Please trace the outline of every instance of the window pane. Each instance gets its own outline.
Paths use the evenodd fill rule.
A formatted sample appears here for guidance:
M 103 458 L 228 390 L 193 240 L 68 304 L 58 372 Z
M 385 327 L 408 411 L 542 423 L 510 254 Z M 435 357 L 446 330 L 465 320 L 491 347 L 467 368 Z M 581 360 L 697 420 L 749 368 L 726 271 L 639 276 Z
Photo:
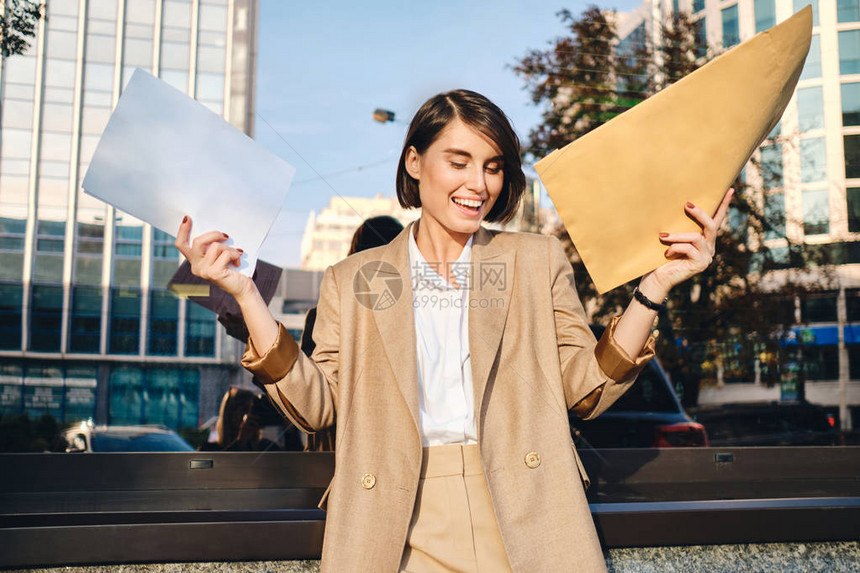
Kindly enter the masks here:
M 703 10 L 705 7 L 705 0 L 692 0 L 692 10 L 694 13 Z
M 706 17 L 702 16 L 699 20 L 694 23 L 696 46 L 696 57 L 703 57 L 707 55 L 708 44 L 707 39 L 707 30 Z
M 793 0 L 793 12 L 797 12 L 804 8 L 807 4 L 812 6 L 813 20 L 813 26 L 819 26 L 818 7 L 818 0 Z
M 125 366 L 120 366 L 111 369 L 109 380 L 109 420 L 112 425 L 141 425 L 143 413 L 143 372 L 140 368 Z
M 782 144 L 773 144 L 761 147 L 761 167 L 763 183 L 765 189 L 777 188 L 782 186 L 783 165 L 782 158 Z
M 179 396 L 181 371 L 167 368 L 151 368 L 146 371 L 146 399 L 144 403 L 144 424 L 158 424 L 173 428 L 179 427 L 180 417 L 180 403 Z
M 860 178 L 860 135 L 846 135 L 843 137 L 844 143 L 845 168 L 846 174 L 846 178 Z
M 769 227 L 765 234 L 765 239 L 772 239 L 783 238 L 785 235 L 785 206 L 784 195 L 781 193 L 773 193 L 775 194 L 766 195 L 764 199 L 764 218 Z
M 736 4 L 722 10 L 722 45 L 727 48 L 740 43 L 738 19 L 738 6 Z
M 149 354 L 158 355 L 176 355 L 177 351 L 178 306 L 178 300 L 171 292 L 164 290 L 153 290 L 151 294 L 150 323 L 148 349 Z
M 32 290 L 30 325 L 30 338 L 29 349 L 33 351 L 60 352 L 60 336 L 63 295 L 63 289 L 59 286 L 53 286 L 33 285 Z
M 814 87 L 797 90 L 797 98 L 799 121 L 799 128 L 801 132 L 817 129 L 824 129 L 823 91 L 821 86 Z
M 800 78 L 800 80 L 821 77 L 821 61 L 820 38 L 818 34 L 812 36 L 810 47 Z
M 848 221 L 849 232 L 860 232 L 860 188 L 855 187 L 846 189 Z
M 205 3 L 201 3 L 199 11 L 199 26 L 200 30 L 206 30 L 220 32 L 226 31 L 227 27 L 227 6 L 210 5 Z M 697 0 L 702 2 L 704 0 Z
M 7 350 L 21 350 L 23 290 L 21 284 L 0 283 L 0 349 Z
M 214 356 L 214 347 L 216 322 L 214 313 L 207 309 L 197 304 L 189 302 L 186 307 L 186 343 L 185 354 L 189 356 Z
M 807 380 L 837 380 L 838 376 L 839 354 L 837 346 L 831 345 L 806 345 L 803 349 L 803 361 Z
M 846 22 L 855 22 L 860 20 L 860 3 L 856 0 L 837 0 L 837 20 L 839 23 Z
M 755 29 L 756 33 L 766 30 L 775 25 L 775 4 L 774 0 L 754 0 L 755 24 L 756 24 Z
M 807 183 L 818 181 L 826 179 L 827 174 L 826 165 L 826 151 L 824 138 L 802 139 L 800 143 L 801 161 L 801 176 L 802 182 Z
M 826 189 L 806 191 L 803 192 L 803 219 L 804 233 L 808 235 L 815 234 L 825 234 L 829 233 L 829 195 Z
M 860 83 L 846 83 L 841 85 L 842 115 L 843 126 L 849 126 L 860 125 Z
M 102 301 L 102 288 L 87 286 L 74 286 L 72 294 L 72 309 L 68 344 L 70 352 L 89 353 L 98 353 L 100 344 L 101 309 Z
M 851 30 L 838 33 L 838 43 L 840 66 L 840 74 L 844 75 L 860 73 L 860 30 Z
M 140 308 L 140 293 L 139 289 L 123 288 L 111 288 L 111 295 L 109 352 L 117 354 L 137 354 L 139 350 Z

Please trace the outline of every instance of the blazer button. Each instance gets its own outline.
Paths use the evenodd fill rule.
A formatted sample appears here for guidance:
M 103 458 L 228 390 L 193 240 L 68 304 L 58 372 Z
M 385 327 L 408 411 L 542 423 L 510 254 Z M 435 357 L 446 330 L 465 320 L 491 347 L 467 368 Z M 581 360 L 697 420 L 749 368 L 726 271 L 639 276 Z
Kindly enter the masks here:
M 376 478 L 372 473 L 367 473 L 362 477 L 361 484 L 363 488 L 367 489 L 371 489 L 375 486 L 376 482 Z
M 540 457 L 538 453 L 533 451 L 526 454 L 524 460 L 526 466 L 532 469 L 539 467 L 541 463 Z

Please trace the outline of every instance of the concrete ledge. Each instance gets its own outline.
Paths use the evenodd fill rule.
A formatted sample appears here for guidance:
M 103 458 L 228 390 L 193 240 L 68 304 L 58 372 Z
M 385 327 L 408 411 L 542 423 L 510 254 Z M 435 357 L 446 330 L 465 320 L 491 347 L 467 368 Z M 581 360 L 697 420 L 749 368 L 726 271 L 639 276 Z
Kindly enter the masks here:
M 685 572 L 734 573 L 738 571 L 772 571 L 782 573 L 826 572 L 830 573 L 853 572 L 860 570 L 860 542 L 746 544 L 706 546 L 622 548 L 608 550 L 607 567 L 610 573 L 662 573 Z M 303 561 L 266 561 L 242 562 L 142 564 L 20 569 L 12 573 L 151 573 L 195 573 L 199 571 L 250 573 L 319 573 L 319 561 Z

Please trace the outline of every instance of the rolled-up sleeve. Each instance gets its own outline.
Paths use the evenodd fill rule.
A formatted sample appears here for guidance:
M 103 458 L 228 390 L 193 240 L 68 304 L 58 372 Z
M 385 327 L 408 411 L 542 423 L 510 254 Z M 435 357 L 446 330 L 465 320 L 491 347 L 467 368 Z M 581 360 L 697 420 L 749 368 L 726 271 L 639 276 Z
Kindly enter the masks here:
M 578 296 L 572 267 L 559 241 L 549 239 L 549 258 L 554 316 L 563 387 L 568 408 L 576 415 L 588 419 L 595 417 L 604 411 L 632 385 L 641 370 L 654 354 L 654 338 L 650 336 L 641 353 L 634 360 L 615 342 L 614 333 L 619 317 L 612 320 L 598 342 L 589 328 L 586 314 Z
M 254 375 L 260 383 L 266 385 L 275 383 L 279 380 L 284 378 L 296 362 L 299 350 L 297 344 L 289 334 L 283 324 L 278 323 L 278 333 L 272 346 L 261 356 L 249 337 L 241 362 L 242 366 Z
M 600 367 L 607 376 L 616 382 L 620 382 L 630 378 L 635 378 L 655 353 L 655 337 L 650 335 L 638 357 L 633 359 L 621 347 L 616 341 L 613 335 L 621 316 L 615 316 L 606 329 L 595 347 L 594 353 Z
M 283 325 L 279 323 L 276 338 L 273 344 L 261 354 L 250 339 L 240 363 L 254 375 L 257 381 L 278 408 L 299 428 L 310 433 L 332 426 L 335 422 L 338 395 L 337 391 L 340 339 L 339 292 L 333 270 L 330 266 L 326 271 L 320 285 L 320 295 L 318 307 L 318 318 L 313 329 L 313 338 L 317 346 L 311 358 L 302 353 L 297 344 Z

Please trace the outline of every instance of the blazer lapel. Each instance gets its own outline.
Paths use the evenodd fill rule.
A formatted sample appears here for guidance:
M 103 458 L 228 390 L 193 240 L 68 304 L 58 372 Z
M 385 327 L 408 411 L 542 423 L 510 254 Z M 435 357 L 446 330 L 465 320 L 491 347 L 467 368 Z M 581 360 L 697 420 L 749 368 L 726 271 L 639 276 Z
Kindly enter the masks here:
M 387 357 L 401 393 L 411 413 L 416 429 L 420 436 L 419 413 L 419 401 L 413 297 L 408 249 L 408 234 L 412 228 L 411 222 L 382 252 L 377 273 L 379 279 L 389 283 L 388 291 L 392 296 L 379 300 L 373 314 Z M 399 295 L 396 294 L 399 286 Z
M 476 415 L 480 416 L 489 375 L 496 358 L 507 318 L 515 273 L 516 251 L 504 251 L 499 245 L 498 241 L 493 242 L 493 234 L 482 227 L 474 236 L 472 250 L 473 275 L 469 299 L 469 342 L 475 400 Z

